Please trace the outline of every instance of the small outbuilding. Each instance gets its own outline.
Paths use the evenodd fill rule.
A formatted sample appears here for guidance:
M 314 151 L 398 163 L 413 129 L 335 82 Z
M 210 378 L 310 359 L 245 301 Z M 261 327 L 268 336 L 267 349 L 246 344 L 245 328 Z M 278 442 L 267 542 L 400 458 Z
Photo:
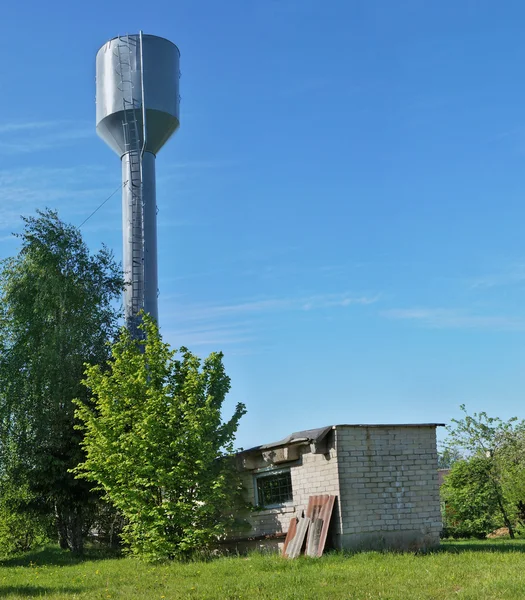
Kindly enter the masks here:
M 277 442 L 255 447 L 238 453 L 238 462 L 248 499 L 256 509 L 245 517 L 251 530 L 232 534 L 231 540 L 240 550 L 252 547 L 281 548 L 291 521 L 302 516 L 307 508 L 310 497 L 328 494 L 336 497 L 329 528 L 327 546 L 340 549 L 391 549 L 412 550 L 438 547 L 442 527 L 437 464 L 436 429 L 440 423 L 395 425 L 337 425 L 297 432 Z

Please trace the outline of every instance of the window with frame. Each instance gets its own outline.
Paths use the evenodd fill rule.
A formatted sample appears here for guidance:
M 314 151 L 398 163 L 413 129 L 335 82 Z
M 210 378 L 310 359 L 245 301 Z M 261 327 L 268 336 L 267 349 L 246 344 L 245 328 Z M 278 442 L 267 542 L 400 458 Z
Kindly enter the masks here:
M 291 503 L 293 500 L 293 495 L 290 469 L 283 469 L 278 471 L 273 471 L 261 473 L 255 476 L 256 505 L 262 508 L 269 508 L 276 507 Z

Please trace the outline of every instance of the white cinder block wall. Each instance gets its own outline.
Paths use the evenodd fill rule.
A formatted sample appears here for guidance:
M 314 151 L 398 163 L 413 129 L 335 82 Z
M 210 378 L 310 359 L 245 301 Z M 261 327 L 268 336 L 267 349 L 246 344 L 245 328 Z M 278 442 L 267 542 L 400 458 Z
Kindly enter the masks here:
M 373 548 L 389 548 L 412 549 L 439 545 L 439 535 L 442 527 L 439 494 L 435 426 L 336 426 L 336 445 L 340 487 L 340 499 L 342 526 L 341 546 L 350 549 Z

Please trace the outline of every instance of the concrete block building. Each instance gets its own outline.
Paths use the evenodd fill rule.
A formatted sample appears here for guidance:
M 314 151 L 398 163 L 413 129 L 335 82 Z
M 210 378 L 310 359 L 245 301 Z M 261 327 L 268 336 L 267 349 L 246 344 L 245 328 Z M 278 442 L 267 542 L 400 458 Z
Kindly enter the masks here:
M 337 425 L 294 433 L 281 441 L 252 448 L 238 454 L 238 459 L 248 499 L 257 508 L 246 517 L 251 530 L 243 533 L 232 534 L 232 539 L 240 549 L 247 547 L 281 547 L 291 519 L 303 515 L 311 495 L 329 494 L 337 497 L 332 518 L 328 542 L 331 547 L 349 549 L 400 549 L 413 550 L 438 546 L 442 524 L 441 519 L 437 465 L 436 428 L 439 424 L 402 425 Z

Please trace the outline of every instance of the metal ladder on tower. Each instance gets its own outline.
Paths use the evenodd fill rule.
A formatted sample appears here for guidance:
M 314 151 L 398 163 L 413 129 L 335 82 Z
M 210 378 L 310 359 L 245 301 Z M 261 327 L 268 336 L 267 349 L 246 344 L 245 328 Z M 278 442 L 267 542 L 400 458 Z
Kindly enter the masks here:
M 137 113 L 141 108 L 141 102 L 134 97 L 134 87 L 132 73 L 132 55 L 137 53 L 137 40 L 133 37 L 127 36 L 119 36 L 116 46 L 116 53 L 118 60 L 118 73 L 120 77 L 119 88 L 122 93 L 123 101 L 123 129 L 125 150 L 129 157 L 129 175 L 127 183 L 131 191 L 131 208 L 130 212 L 132 221 L 131 225 L 132 229 L 131 244 L 132 266 L 131 278 L 132 286 L 132 312 L 135 316 L 143 307 L 144 293 L 144 225 L 142 191 L 142 162 L 141 143 Z

